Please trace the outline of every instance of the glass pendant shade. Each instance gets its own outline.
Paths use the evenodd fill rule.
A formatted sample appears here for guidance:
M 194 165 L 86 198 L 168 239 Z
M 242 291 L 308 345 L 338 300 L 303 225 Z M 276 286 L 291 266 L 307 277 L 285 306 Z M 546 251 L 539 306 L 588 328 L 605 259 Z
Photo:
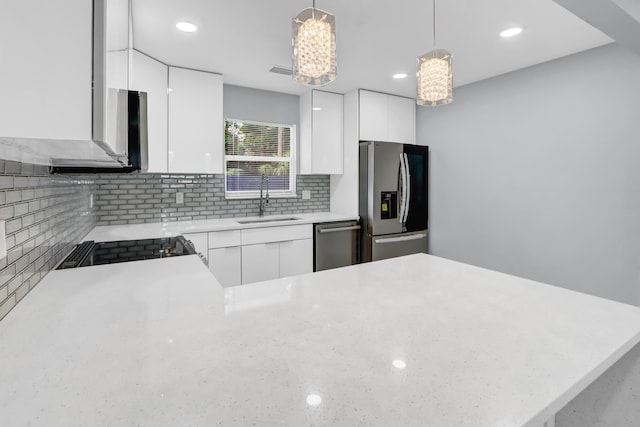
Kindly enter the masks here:
M 418 105 L 432 106 L 433 107 L 440 105 L 451 103 L 453 99 L 452 94 L 452 68 L 451 53 L 443 49 L 437 49 L 418 57 L 417 83 L 417 97 L 416 101 Z
M 321 10 L 312 8 L 306 8 L 297 17 L 292 19 L 293 29 L 293 36 L 292 40 L 293 48 L 293 72 L 292 76 L 295 81 L 302 84 L 314 86 L 322 86 L 335 80 L 337 76 L 336 49 L 335 16 Z

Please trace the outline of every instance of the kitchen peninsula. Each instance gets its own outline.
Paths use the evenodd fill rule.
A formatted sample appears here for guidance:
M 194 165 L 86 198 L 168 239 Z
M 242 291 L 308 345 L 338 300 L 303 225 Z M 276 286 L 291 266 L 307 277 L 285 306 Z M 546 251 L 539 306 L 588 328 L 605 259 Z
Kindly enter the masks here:
M 85 426 L 89 425 L 192 426 L 296 425 L 369 426 L 412 425 L 435 426 L 541 426 L 561 410 L 556 426 L 605 425 L 585 422 L 574 409 L 560 410 L 622 357 L 637 356 L 640 333 L 640 309 L 614 302 L 424 254 L 404 257 L 225 289 L 221 288 L 196 255 L 51 272 L 0 325 L 0 412 L 3 426 Z M 629 420 L 638 413 L 637 401 L 627 400 L 618 417 Z

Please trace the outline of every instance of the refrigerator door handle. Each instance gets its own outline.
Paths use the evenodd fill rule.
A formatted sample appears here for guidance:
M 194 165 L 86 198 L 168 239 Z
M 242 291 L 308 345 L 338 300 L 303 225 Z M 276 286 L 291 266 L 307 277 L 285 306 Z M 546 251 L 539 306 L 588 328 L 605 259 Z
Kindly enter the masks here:
M 406 187 L 406 176 L 404 158 L 404 153 L 400 153 L 400 168 L 399 172 L 400 178 L 400 202 L 399 206 L 400 210 L 398 217 L 398 221 L 402 224 L 404 220 L 405 212 Z
M 410 176 L 409 164 L 407 154 L 403 152 L 406 177 L 406 193 L 405 202 L 404 217 L 402 222 L 405 223 L 408 217 L 410 206 L 411 191 Z
M 425 233 L 421 233 L 417 234 L 414 234 L 407 236 L 384 238 L 375 239 L 375 243 L 377 244 L 394 243 L 408 241 L 417 240 L 421 239 L 426 238 L 427 234 Z

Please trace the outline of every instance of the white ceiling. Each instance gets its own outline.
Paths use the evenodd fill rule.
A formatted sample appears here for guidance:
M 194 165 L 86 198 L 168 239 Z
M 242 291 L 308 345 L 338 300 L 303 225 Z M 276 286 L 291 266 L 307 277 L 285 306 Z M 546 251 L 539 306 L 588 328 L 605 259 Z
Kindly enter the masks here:
M 624 10 L 631 16 L 635 18 L 636 20 L 640 21 L 640 0 L 613 0 L 614 4 L 615 3 Z
M 291 77 L 268 73 L 273 65 L 291 66 L 291 19 L 303 9 L 311 6 L 312 0 L 132 0 L 134 48 L 168 64 L 222 73 L 225 83 L 295 94 L 302 93 L 310 89 L 292 82 Z M 437 47 L 453 52 L 454 70 L 454 86 L 460 86 L 609 43 L 611 39 L 551 0 L 439 0 L 437 4 Z M 416 57 L 433 49 L 431 0 L 317 0 L 316 7 L 336 15 L 338 55 L 338 79 L 322 89 L 340 93 L 362 88 L 411 97 L 415 96 L 415 71 Z M 521 26 L 525 31 L 511 39 L 502 39 L 497 33 L 510 26 Z M 182 20 L 199 25 L 199 31 L 191 34 L 181 32 L 175 28 L 175 23 Z M 405 72 L 410 76 L 403 80 L 392 80 L 392 74 Z

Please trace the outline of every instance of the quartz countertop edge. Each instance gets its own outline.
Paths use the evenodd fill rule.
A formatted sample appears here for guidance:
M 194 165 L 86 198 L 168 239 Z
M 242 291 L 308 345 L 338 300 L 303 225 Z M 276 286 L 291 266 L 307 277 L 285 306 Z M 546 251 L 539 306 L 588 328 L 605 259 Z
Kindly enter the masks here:
M 331 212 L 320 212 L 316 213 L 300 213 L 276 215 L 268 215 L 261 217 L 240 217 L 185 221 L 177 221 L 157 222 L 138 224 L 108 225 L 98 225 L 82 240 L 91 240 L 99 242 L 109 241 L 166 237 L 170 237 L 183 234 L 235 230 L 270 227 L 288 226 L 319 223 L 358 220 L 360 216 Z M 269 220 L 265 222 L 241 223 L 237 221 L 253 221 L 255 220 Z M 287 218 L 297 218 L 294 220 L 278 220 Z
M 640 308 L 424 254 L 414 255 L 223 289 L 196 255 L 51 272 L 0 324 L 0 396 L 0 412 L 8 425 L 150 425 L 161 427 L 180 424 L 241 426 L 249 424 L 268 425 L 276 420 L 283 425 L 417 425 L 472 427 L 502 425 L 532 427 L 541 425 L 640 342 Z
M 538 427 L 548 420 L 556 414 L 617 362 L 626 354 L 636 346 L 640 344 L 640 331 L 617 350 L 599 364 L 591 371 L 550 404 L 548 407 L 543 410 L 525 425 L 525 427 Z

